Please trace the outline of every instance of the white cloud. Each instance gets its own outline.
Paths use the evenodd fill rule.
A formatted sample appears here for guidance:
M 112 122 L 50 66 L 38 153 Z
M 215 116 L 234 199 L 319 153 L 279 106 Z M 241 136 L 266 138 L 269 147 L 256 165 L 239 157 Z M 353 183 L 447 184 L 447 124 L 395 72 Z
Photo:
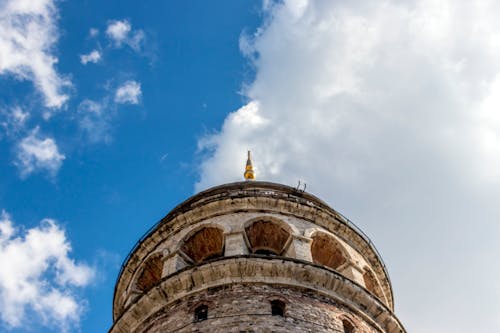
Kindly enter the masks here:
M 29 118 L 29 113 L 27 112 L 23 112 L 23 110 L 18 106 L 14 106 L 12 109 L 12 118 L 13 120 L 16 124 L 16 126 L 23 126 L 28 118 Z
M 80 117 L 79 122 L 79 126 L 87 140 L 91 143 L 103 142 L 107 143 L 111 142 L 112 138 L 110 133 L 111 129 L 110 123 L 111 115 L 106 111 L 107 105 L 106 98 L 102 101 L 95 101 L 86 99 L 79 104 L 78 111 Z
M 129 45 L 134 51 L 140 51 L 145 35 L 142 30 L 136 30 L 132 31 L 131 24 L 126 20 L 113 20 L 108 22 L 108 26 L 106 30 L 106 34 L 113 42 L 116 47 L 120 47 L 124 45 Z
M 500 261 L 498 240 L 500 211 L 500 112 L 500 3 L 496 1 L 415 0 L 374 2 L 286 0 L 282 2 L 266 2 L 266 23 L 252 36 L 243 38 L 240 45 L 257 70 L 255 80 L 244 89 L 249 104 L 227 116 L 221 131 L 200 141 L 200 150 L 208 156 L 203 163 L 197 190 L 229 181 L 241 180 L 247 148 L 253 149 L 258 179 L 279 181 L 294 186 L 300 178 L 308 184 L 308 189 L 357 221 L 374 239 L 386 259 L 393 278 L 397 311 L 409 331 L 435 333 L 462 331 L 500 331 L 500 288 L 494 287 L 500 279 L 500 268 L 490 264 Z
M 110 143 L 112 140 L 112 134 L 113 128 L 112 123 L 117 113 L 117 104 L 139 104 L 142 96 L 141 86 L 139 82 L 131 80 L 123 82 L 112 94 L 106 96 L 99 100 L 94 100 L 86 99 L 81 102 L 78 107 L 78 121 L 80 129 L 87 142 L 94 143 Z
M 0 127 L 4 128 L 4 133 L 10 136 L 15 134 L 24 129 L 26 122 L 30 116 L 29 112 L 25 111 L 19 106 L 16 105 L 9 108 L 4 109 L 0 109 Z
M 91 37 L 95 37 L 99 35 L 99 30 L 96 28 L 90 28 L 89 31 L 89 36 Z
M 125 103 L 132 104 L 138 104 L 140 100 L 142 94 L 141 87 L 140 83 L 130 80 L 123 83 L 116 91 L 114 99 L 116 103 L 127 104 Z
M 137 52 L 141 51 L 142 46 L 145 38 L 145 33 L 141 30 L 137 30 L 131 35 L 127 42 L 130 47 Z
M 83 311 L 85 302 L 76 295 L 77 287 L 84 287 L 90 283 L 94 274 L 93 268 L 81 263 L 76 263 L 70 256 L 71 246 L 64 232 L 53 219 L 45 219 L 41 221 L 40 225 L 25 231 L 16 227 L 7 213 L 3 210 L 0 216 L 0 280 L 0 318 L 6 327 L 13 328 L 29 328 L 32 324 L 39 322 L 43 325 L 51 327 L 57 327 L 62 331 L 68 331 L 69 328 L 77 326 Z M 33 318 L 32 313 L 36 314 L 37 318 Z
M 58 36 L 58 29 L 56 25 L 57 13 L 54 0 L 41 0 L 34 2 L 30 0 L 5 0 L 0 5 L 0 74 L 10 74 L 17 79 L 32 81 L 38 90 L 43 94 L 46 106 L 50 108 L 59 108 L 68 100 L 68 95 L 63 92 L 64 88 L 70 85 L 70 81 L 59 74 L 54 66 L 59 62 L 53 52 Z
M 97 50 L 92 50 L 90 53 L 86 54 L 80 55 L 80 60 L 83 65 L 85 65 L 90 62 L 91 63 L 98 63 L 101 59 L 101 53 Z
M 110 21 L 106 30 L 106 33 L 110 39 L 111 39 L 119 46 L 126 41 L 131 30 L 131 26 L 129 22 L 126 20 L 122 20 L 124 21 Z
M 59 152 L 58 146 L 53 138 L 42 138 L 39 134 L 39 129 L 37 128 L 26 137 L 22 139 L 18 145 L 16 164 L 20 170 L 21 176 L 25 177 L 34 172 L 39 170 L 43 170 L 54 176 L 61 166 L 65 156 Z

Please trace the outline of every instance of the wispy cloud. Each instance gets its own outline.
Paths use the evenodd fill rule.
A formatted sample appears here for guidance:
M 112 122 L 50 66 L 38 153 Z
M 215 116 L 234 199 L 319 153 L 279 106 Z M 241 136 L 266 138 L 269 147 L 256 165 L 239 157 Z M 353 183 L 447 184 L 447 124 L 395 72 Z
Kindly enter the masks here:
M 80 60 L 83 65 L 85 65 L 88 63 L 98 63 L 101 59 L 101 53 L 97 50 L 93 50 L 89 53 L 80 55 Z
M 45 106 L 51 108 L 60 108 L 69 98 L 63 89 L 70 85 L 70 81 L 58 73 L 55 67 L 58 61 L 53 52 L 59 33 L 56 23 L 57 17 L 57 11 L 54 0 L 41 0 L 34 2 L 30 0 L 5 0 L 0 6 L 0 74 L 11 74 L 15 79 L 32 81 L 44 97 Z
M 23 111 L 20 106 L 15 106 L 10 110 L 12 110 L 11 115 L 12 115 L 12 119 L 15 124 L 15 126 L 20 127 L 24 126 L 24 125 L 26 121 L 29 117 L 29 113 L 27 112 L 23 112 Z
M 499 331 L 500 294 L 499 288 L 491 289 L 500 278 L 500 268 L 490 269 L 472 289 L 463 287 L 478 279 L 475 273 L 499 261 L 498 226 L 500 186 L 500 31 L 498 23 L 500 5 L 498 1 L 423 0 L 370 2 L 317 0 L 318 1 L 267 1 L 265 23 L 255 34 L 242 37 L 241 47 L 256 69 L 255 80 L 243 89 L 249 104 L 227 116 L 220 132 L 201 141 L 200 145 L 209 156 L 203 163 L 197 190 L 213 185 L 240 179 L 247 147 L 253 149 L 259 179 L 280 181 L 294 186 L 299 179 L 308 183 L 308 188 L 345 212 L 352 212 L 383 249 L 395 282 L 395 295 L 401 318 L 412 332 Z M 429 302 L 429 295 L 439 295 L 436 302 Z M 422 280 L 422 274 L 433 278 Z
M 43 219 L 38 226 L 25 230 L 19 229 L 6 212 L 2 211 L 0 215 L 0 277 L 0 318 L 6 328 L 25 328 L 29 330 L 34 320 L 32 313 L 37 316 L 44 326 L 55 327 L 66 333 L 71 327 L 77 327 L 80 318 L 85 308 L 85 301 L 76 296 L 77 288 L 87 286 L 91 281 L 94 275 L 93 269 L 85 264 L 77 263 L 70 257 L 71 245 L 64 232 L 54 219 Z
M 109 22 L 106 30 L 106 34 L 116 47 L 122 47 L 123 45 L 127 45 L 136 51 L 140 51 L 142 46 L 145 35 L 143 31 L 139 29 L 137 30 L 132 30 L 132 27 L 128 20 L 113 20 Z
M 20 141 L 17 147 L 17 157 L 15 163 L 20 171 L 21 177 L 25 177 L 36 171 L 45 171 L 51 176 L 55 176 L 62 164 L 65 156 L 59 152 L 58 146 L 53 138 L 43 137 L 39 134 L 39 128 L 37 127 L 26 137 Z
M 0 127 L 3 128 L 3 132 L 8 136 L 11 136 L 18 133 L 23 130 L 30 115 L 29 112 L 25 111 L 18 105 L 14 105 L 14 106 L 2 109 L 0 109 Z
M 90 143 L 94 143 L 103 142 L 108 143 L 112 141 L 110 120 L 112 116 L 108 108 L 107 97 L 101 101 L 95 101 L 87 99 L 81 102 L 78 108 L 79 120 L 79 126 L 85 137 Z
M 91 143 L 110 143 L 112 139 L 113 126 L 112 122 L 117 113 L 119 104 L 139 104 L 142 96 L 141 86 L 139 82 L 133 80 L 129 80 L 124 82 L 113 91 L 115 92 L 110 92 L 102 98 L 97 100 L 84 99 L 78 106 L 78 117 L 79 127 L 86 140 Z
M 141 86 L 137 81 L 130 80 L 125 82 L 117 88 L 114 99 L 116 103 L 125 104 L 138 104 L 142 95 Z
M 89 31 L 89 35 L 91 38 L 96 37 L 99 35 L 99 30 L 96 28 L 90 28 Z

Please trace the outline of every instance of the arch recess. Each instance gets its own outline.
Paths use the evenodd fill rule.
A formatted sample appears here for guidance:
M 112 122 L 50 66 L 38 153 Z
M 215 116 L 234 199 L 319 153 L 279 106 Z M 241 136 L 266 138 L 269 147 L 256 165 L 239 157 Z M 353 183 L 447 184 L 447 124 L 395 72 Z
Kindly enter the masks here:
M 223 232 L 220 228 L 212 226 L 206 226 L 187 236 L 184 240 L 180 248 L 181 251 L 195 263 L 200 263 L 205 260 L 222 256 L 224 247 L 224 236 Z
M 155 285 L 160 281 L 162 277 L 163 265 L 163 260 L 162 256 L 158 254 L 159 255 L 154 255 L 147 259 L 144 263 L 141 271 L 135 283 L 135 287 L 142 292 L 146 291 Z
M 336 238 L 332 236 L 322 232 L 317 232 L 312 236 L 311 251 L 312 258 L 314 263 L 320 264 L 331 268 L 335 270 L 346 263 L 349 257 L 345 248 Z
M 285 251 L 285 247 L 288 245 L 291 234 L 289 227 L 283 222 L 278 222 L 274 220 L 262 219 L 254 220 L 248 223 L 245 228 L 245 232 L 249 245 L 251 253 L 255 253 L 280 255 Z
M 342 332 L 347 333 L 355 333 L 355 327 L 351 320 L 345 318 L 343 319 L 342 320 Z
M 366 267 L 363 274 L 363 279 L 365 284 L 365 288 L 380 299 L 381 300 L 385 302 L 386 302 L 386 300 L 383 293 L 380 285 L 378 281 L 372 271 L 367 267 Z

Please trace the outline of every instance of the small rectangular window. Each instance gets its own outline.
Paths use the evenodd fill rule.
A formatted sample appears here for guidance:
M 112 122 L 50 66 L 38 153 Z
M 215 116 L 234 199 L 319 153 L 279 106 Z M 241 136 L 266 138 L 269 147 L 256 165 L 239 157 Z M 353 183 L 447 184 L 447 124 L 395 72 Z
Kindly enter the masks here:
M 285 303 L 279 300 L 275 300 L 271 301 L 271 311 L 273 316 L 284 316 L 285 304 Z
M 200 305 L 195 309 L 194 316 L 194 321 L 197 322 L 206 320 L 208 317 L 208 307 L 205 305 Z

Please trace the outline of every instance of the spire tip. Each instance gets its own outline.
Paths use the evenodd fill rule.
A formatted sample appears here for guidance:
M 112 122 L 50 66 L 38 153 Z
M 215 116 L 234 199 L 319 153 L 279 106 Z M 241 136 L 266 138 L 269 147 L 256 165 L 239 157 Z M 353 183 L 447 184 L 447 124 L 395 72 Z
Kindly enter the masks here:
M 251 180 L 255 179 L 255 173 L 253 169 L 252 161 L 251 156 L 251 152 L 252 151 L 248 150 L 247 155 L 247 160 L 244 175 L 245 180 Z

